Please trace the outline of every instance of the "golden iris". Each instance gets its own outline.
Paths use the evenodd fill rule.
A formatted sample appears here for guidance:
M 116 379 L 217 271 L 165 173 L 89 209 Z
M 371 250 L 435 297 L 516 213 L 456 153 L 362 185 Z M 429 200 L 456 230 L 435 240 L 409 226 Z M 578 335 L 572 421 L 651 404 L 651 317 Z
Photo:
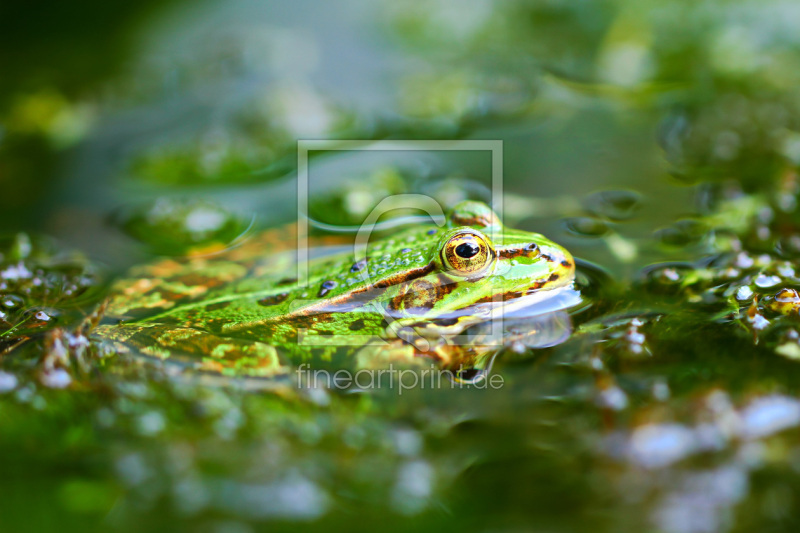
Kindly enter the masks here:
M 496 252 L 486 237 L 482 234 L 474 230 L 464 230 L 457 233 L 448 239 L 442 248 L 440 254 L 443 265 L 449 269 L 451 273 L 459 276 L 471 278 L 476 277 L 487 271 L 488 267 L 492 265 L 496 256 Z

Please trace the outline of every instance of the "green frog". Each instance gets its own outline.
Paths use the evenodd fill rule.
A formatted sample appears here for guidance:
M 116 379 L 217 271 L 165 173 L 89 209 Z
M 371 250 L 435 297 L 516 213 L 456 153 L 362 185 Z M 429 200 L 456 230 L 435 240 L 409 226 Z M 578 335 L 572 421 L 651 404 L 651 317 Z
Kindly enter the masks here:
M 115 283 L 104 321 L 94 333 L 115 351 L 134 353 L 225 375 L 271 377 L 286 376 L 303 363 L 334 369 L 382 368 L 391 365 L 435 364 L 440 368 L 484 367 L 490 354 L 497 352 L 498 342 L 488 342 L 485 334 L 470 336 L 473 327 L 550 298 L 574 286 L 575 262 L 569 252 L 542 235 L 506 228 L 488 205 L 467 200 L 454 206 L 441 227 L 431 223 L 417 225 L 361 247 L 319 246 L 305 269 L 298 269 L 296 250 L 286 244 L 296 237 L 295 229 L 269 230 L 227 250 L 202 250 L 182 259 L 168 259 L 133 269 L 130 276 Z

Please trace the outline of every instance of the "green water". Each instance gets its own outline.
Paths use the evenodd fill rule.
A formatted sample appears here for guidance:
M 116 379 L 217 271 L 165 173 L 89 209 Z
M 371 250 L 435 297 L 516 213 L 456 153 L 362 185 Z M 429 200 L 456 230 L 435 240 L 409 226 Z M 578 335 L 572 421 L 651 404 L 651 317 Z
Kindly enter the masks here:
M 176 531 L 243 532 L 280 529 L 562 531 L 795 531 L 800 493 L 800 299 L 798 202 L 800 149 L 800 8 L 786 1 L 451 2 L 423 0 L 412 2 L 152 2 L 121 8 L 87 1 L 35 11 L 22 5 L 3 8 L 0 101 L 0 450 L 0 531 Z M 573 311 L 571 338 L 548 348 L 505 351 L 492 369 L 505 379 L 502 389 L 457 388 L 314 393 L 302 398 L 248 390 L 234 382 L 175 376 L 169 368 L 100 351 L 82 336 L 113 280 L 135 264 L 212 243 L 227 245 L 265 228 L 297 220 L 297 139 L 487 139 L 503 141 L 503 214 L 509 225 L 545 234 L 578 256 L 585 304 Z M 425 193 L 449 205 L 467 197 L 496 202 L 489 152 L 316 152 L 309 162 L 309 214 L 320 237 L 328 226 L 358 226 L 377 202 L 392 193 Z M 58 343 L 69 338 L 78 343 L 62 358 Z

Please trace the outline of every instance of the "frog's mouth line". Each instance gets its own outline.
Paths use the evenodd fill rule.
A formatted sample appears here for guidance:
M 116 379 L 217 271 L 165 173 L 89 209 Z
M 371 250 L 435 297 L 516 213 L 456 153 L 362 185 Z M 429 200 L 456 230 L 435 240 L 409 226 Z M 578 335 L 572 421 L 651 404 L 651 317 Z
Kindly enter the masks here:
M 563 285 L 542 290 L 531 289 L 525 294 L 509 299 L 504 299 L 497 301 L 478 303 L 466 309 L 476 314 L 487 312 L 480 310 L 488 308 L 489 319 L 496 319 L 513 316 L 522 317 L 531 317 L 569 308 L 582 302 L 580 292 L 574 288 L 574 283 L 570 281 L 570 285 Z
M 511 317 L 521 318 L 537 316 L 571 307 L 582 302 L 580 292 L 574 288 L 574 283 L 562 286 L 536 290 L 532 289 L 525 293 L 518 293 L 512 298 L 508 296 L 512 293 L 498 293 L 495 300 L 477 303 L 452 313 L 448 313 L 425 319 L 430 322 L 453 320 L 471 316 L 475 318 L 474 323 Z
M 505 329 L 504 320 L 511 320 L 514 324 L 535 322 L 543 317 L 559 314 L 565 315 L 565 310 L 580 305 L 583 301 L 579 292 L 571 284 L 557 291 L 548 290 L 531 293 L 513 300 L 502 300 L 488 304 L 481 304 L 464 308 L 457 314 L 450 314 L 416 322 L 406 318 L 398 318 L 392 331 L 395 338 L 402 338 L 424 353 L 429 351 L 430 343 L 446 339 L 447 345 L 494 346 L 501 346 L 505 338 Z M 482 331 L 482 337 L 479 343 L 468 333 L 473 327 L 491 324 L 491 330 Z

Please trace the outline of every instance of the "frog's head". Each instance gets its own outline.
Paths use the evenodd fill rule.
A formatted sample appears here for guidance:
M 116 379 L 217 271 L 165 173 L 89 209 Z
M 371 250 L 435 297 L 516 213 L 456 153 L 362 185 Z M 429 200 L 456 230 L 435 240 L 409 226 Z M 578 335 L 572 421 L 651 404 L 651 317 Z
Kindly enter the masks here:
M 532 300 L 530 296 L 568 285 L 573 281 L 576 265 L 569 252 L 540 234 L 521 231 L 504 227 L 496 214 L 486 205 L 480 202 L 466 201 L 456 205 L 449 215 L 446 225 L 432 237 L 428 273 L 406 281 L 400 285 L 388 307 L 405 316 L 412 315 L 423 318 L 455 318 L 492 307 L 525 305 Z

